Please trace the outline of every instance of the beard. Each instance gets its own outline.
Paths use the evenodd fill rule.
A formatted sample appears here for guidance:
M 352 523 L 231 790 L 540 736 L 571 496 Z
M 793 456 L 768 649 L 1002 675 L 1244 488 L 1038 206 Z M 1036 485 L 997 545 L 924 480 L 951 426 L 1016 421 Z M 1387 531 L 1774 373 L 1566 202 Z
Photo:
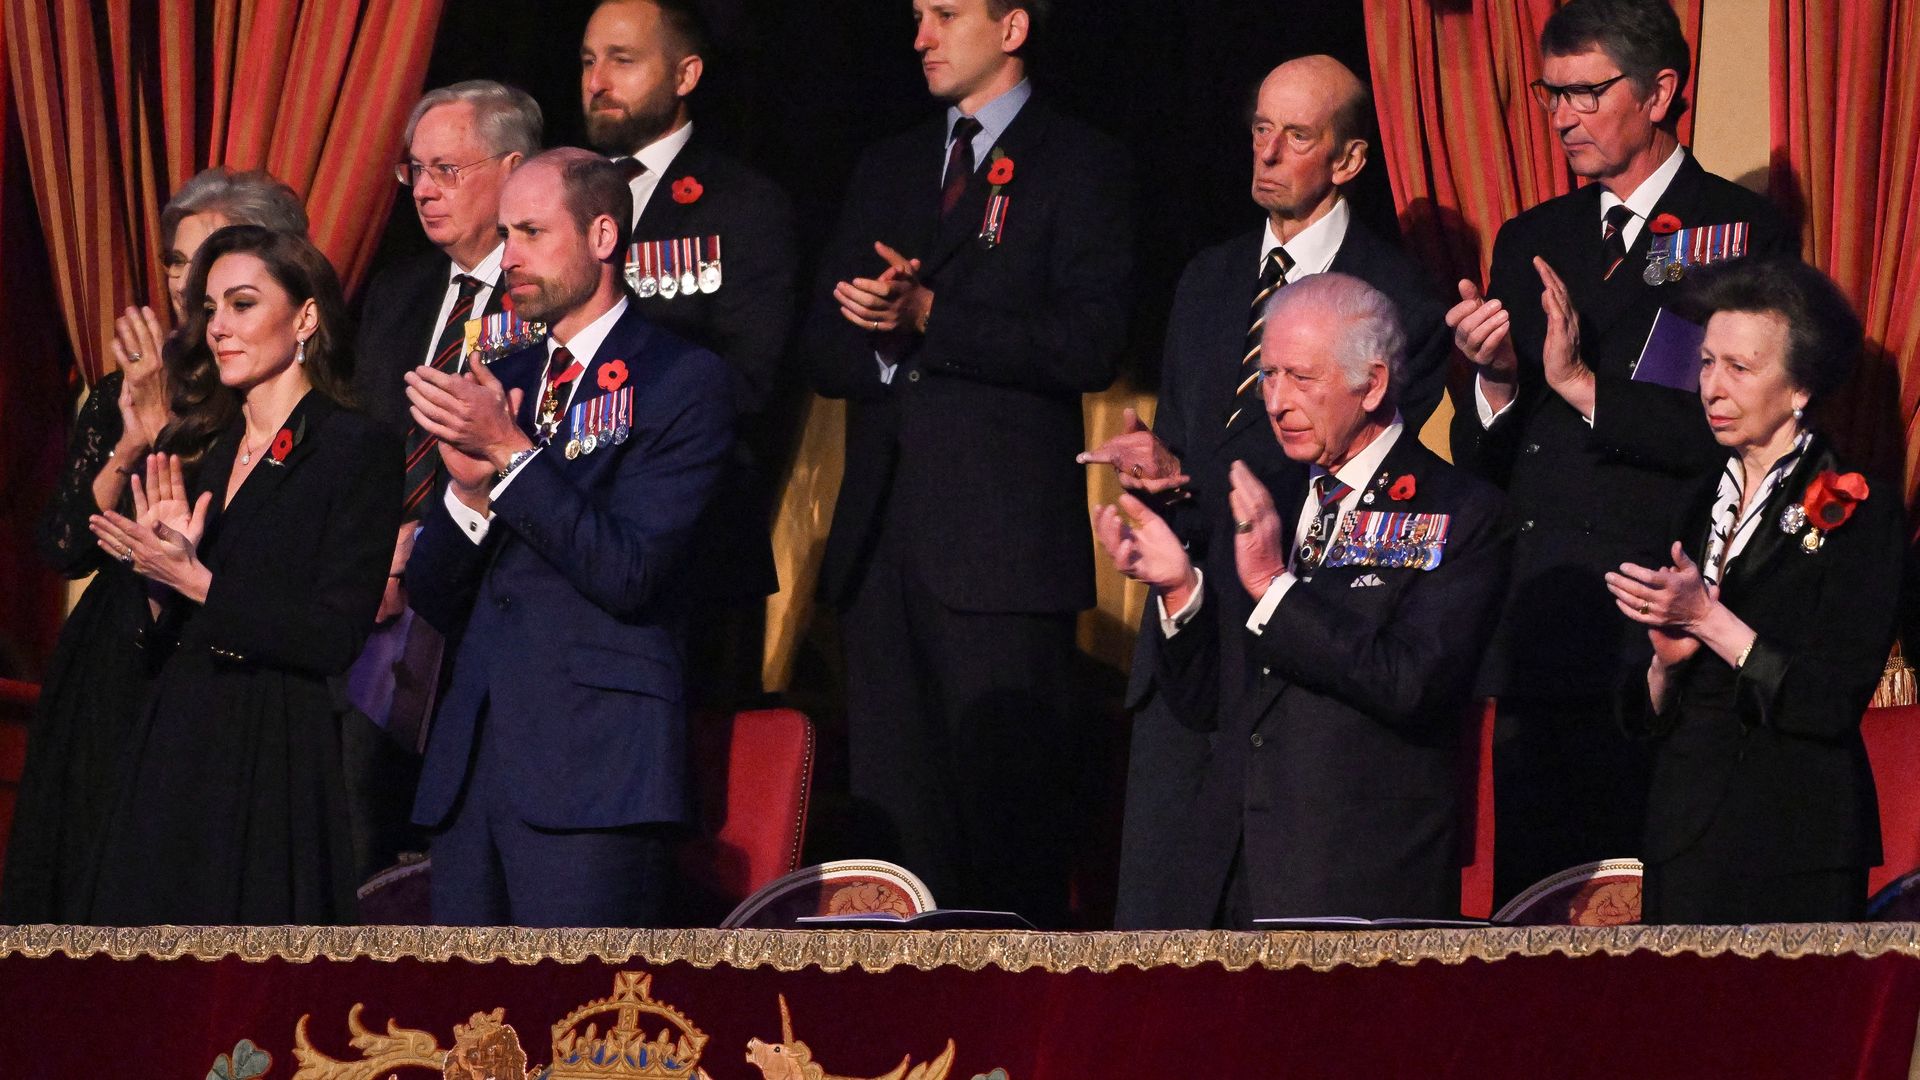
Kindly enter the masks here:
M 589 144 L 600 152 L 610 156 L 631 154 L 655 141 L 672 127 L 678 115 L 680 100 L 669 93 L 654 101 L 621 106 L 620 111 L 604 112 L 590 107 L 585 116 Z M 610 98 L 601 98 L 602 103 L 611 102 Z
M 514 312 L 522 319 L 550 324 L 589 299 L 597 286 L 597 263 L 593 268 L 579 274 L 560 277 L 540 277 L 528 274 L 506 274 L 506 283 L 509 293 L 518 286 L 531 285 L 535 288 L 533 295 L 513 298 Z

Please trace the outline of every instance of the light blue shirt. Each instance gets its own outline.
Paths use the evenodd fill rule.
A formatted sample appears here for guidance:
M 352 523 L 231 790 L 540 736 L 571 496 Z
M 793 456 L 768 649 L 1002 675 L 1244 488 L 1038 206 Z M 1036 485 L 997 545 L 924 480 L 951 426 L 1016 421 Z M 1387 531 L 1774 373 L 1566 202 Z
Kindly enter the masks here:
M 1032 94 L 1030 82 L 1024 79 L 1015 86 L 981 107 L 973 116 L 983 127 L 973 138 L 972 145 L 976 171 L 987 163 L 990 153 Z M 953 140 L 952 135 L 954 124 L 962 115 L 957 106 L 949 106 L 946 112 L 946 138 L 943 143 L 942 164 L 944 185 L 944 163 L 951 154 Z

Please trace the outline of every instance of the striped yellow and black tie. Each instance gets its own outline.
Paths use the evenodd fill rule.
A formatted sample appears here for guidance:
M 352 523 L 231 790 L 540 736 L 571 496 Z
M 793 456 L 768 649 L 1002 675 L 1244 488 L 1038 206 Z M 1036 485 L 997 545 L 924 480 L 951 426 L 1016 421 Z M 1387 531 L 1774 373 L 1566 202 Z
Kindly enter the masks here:
M 1249 328 L 1246 335 L 1239 372 L 1240 376 L 1227 422 L 1229 427 L 1247 407 L 1263 408 L 1256 386 L 1260 365 L 1261 341 L 1264 329 L 1266 303 L 1275 292 L 1286 283 L 1285 276 L 1295 264 L 1283 247 L 1276 246 L 1268 252 L 1260 273 L 1258 289 L 1251 305 Z

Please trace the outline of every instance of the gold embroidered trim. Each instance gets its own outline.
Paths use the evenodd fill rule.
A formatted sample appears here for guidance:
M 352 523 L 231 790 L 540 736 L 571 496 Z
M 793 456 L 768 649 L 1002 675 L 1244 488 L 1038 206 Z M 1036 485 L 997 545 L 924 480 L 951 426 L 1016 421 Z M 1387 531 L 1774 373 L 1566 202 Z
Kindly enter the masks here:
M 1454 930 L 1240 933 L 1191 931 L 1116 933 L 571 929 L 404 927 L 177 927 L 111 928 L 53 925 L 0 927 L 0 955 L 218 960 L 233 956 L 249 962 L 371 959 L 532 963 L 543 961 L 667 964 L 682 962 L 701 967 L 887 971 L 896 967 L 1109 972 L 1125 967 L 1221 965 L 1228 970 L 1363 967 L 1436 961 L 1445 964 L 1555 955 L 1575 957 L 1650 952 L 1665 956 L 1920 956 L 1920 923 L 1706 926 L 1534 927 Z

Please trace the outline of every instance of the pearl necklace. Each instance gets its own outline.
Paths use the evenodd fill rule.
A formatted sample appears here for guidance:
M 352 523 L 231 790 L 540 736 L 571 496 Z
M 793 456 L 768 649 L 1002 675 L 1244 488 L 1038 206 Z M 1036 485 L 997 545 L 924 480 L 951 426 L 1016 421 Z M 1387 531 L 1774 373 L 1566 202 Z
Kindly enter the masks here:
M 244 466 L 250 464 L 255 451 L 248 447 L 244 434 L 243 433 L 242 446 L 242 452 L 239 459 L 239 463 Z

